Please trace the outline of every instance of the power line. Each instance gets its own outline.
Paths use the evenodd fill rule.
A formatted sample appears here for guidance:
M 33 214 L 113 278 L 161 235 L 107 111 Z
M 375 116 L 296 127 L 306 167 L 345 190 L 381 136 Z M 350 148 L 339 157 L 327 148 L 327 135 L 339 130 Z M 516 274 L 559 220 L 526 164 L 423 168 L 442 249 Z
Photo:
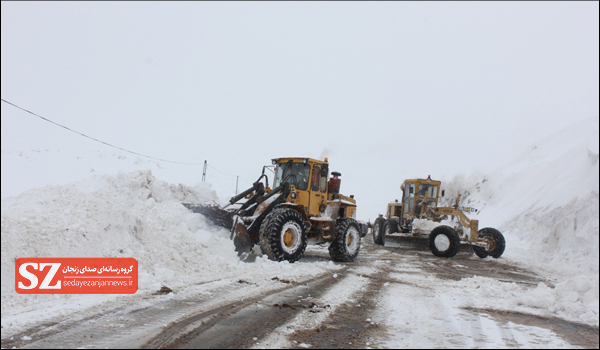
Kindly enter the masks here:
M 165 162 L 180 164 L 191 165 L 201 165 L 204 163 L 198 163 L 180 162 L 163 159 L 150 156 L 146 155 L 136 152 L 125 149 L 97 139 L 89 136 L 65 126 L 48 119 L 30 111 L 12 103 L 4 99 L 0 99 L 4 102 L 10 105 L 19 109 L 35 116 L 43 120 L 58 126 L 92 140 L 114 148 L 133 154 L 144 157 Z
M 114 148 L 130 153 L 140 156 L 160 161 L 178 164 L 191 165 L 204 165 L 203 176 L 203 182 L 205 179 L 207 166 L 225 175 L 233 177 L 238 177 L 247 183 L 252 184 L 252 183 L 241 177 L 224 172 L 208 164 L 206 160 L 204 163 L 198 163 L 180 162 L 163 159 L 145 155 L 140 153 L 128 150 L 94 138 L 65 126 L 55 122 L 47 118 L 41 116 L 24 108 L 19 106 L 4 99 L 0 99 L 4 102 L 12 106 L 37 117 L 43 120 L 58 126 L 82 136 L 92 140 Z
M 250 182 L 243 178 L 238 175 L 233 175 L 222 171 L 214 167 L 209 164 L 207 164 L 207 166 L 225 175 L 233 177 L 240 177 L 238 178 L 250 184 L 252 184 L 252 182 Z
M 209 164 L 207 164 L 207 166 L 225 175 L 232 176 L 230 177 L 235 177 L 238 175 L 233 175 L 222 171 L 218 169 L 217 169 Z

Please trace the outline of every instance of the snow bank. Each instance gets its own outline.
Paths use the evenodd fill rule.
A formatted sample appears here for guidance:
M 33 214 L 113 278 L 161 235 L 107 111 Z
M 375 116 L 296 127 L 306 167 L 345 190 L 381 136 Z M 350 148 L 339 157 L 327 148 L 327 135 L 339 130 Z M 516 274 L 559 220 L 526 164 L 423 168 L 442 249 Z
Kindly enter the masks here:
M 142 268 L 140 272 L 140 289 L 155 288 L 158 280 L 168 283 L 182 279 L 181 273 L 185 272 L 189 275 L 200 273 L 202 267 L 197 264 L 198 257 L 207 253 L 199 249 L 213 237 L 203 217 L 189 212 L 180 202 L 204 202 L 216 198 L 207 188 L 192 189 L 181 185 L 174 186 L 155 180 L 150 172 L 140 171 L 115 177 L 102 176 L 70 186 L 51 186 L 28 192 L 18 197 L 2 200 L 2 296 L 15 285 L 4 285 L 5 276 L 14 276 L 14 259 L 21 257 L 135 257 Z M 198 249 L 181 249 L 185 244 L 196 244 Z
M 51 313 L 65 314 L 72 310 L 115 298 L 115 295 L 20 295 L 15 292 L 14 263 L 18 257 L 132 257 L 137 259 L 139 272 L 138 283 L 140 293 L 156 291 L 165 285 L 175 290 L 201 282 L 224 278 L 270 278 L 279 273 L 292 281 L 296 275 L 317 273 L 327 263 L 296 264 L 278 263 L 260 257 L 252 264 L 241 262 L 235 252 L 227 230 L 214 226 L 201 215 L 192 213 L 181 202 L 203 203 L 217 201 L 216 195 L 205 182 L 193 187 L 169 184 L 155 179 L 151 171 L 137 171 L 116 176 L 96 176 L 88 180 L 65 186 L 50 186 L 26 192 L 19 196 L 3 199 L 1 216 L 2 236 L 1 258 L 2 264 L 1 302 L 3 331 L 10 327 L 44 317 Z
M 542 271 L 547 275 L 555 275 L 557 280 L 555 289 L 542 284 L 534 291 L 520 299 L 521 303 L 536 307 L 542 307 L 568 318 L 598 325 L 599 227 L 599 201 L 598 118 L 589 118 L 574 125 L 533 145 L 516 159 L 491 176 L 457 176 L 446 184 L 446 197 L 454 199 L 459 191 L 464 195 L 461 205 L 477 207 L 480 212 L 470 217 L 480 220 L 480 227 L 496 227 L 504 234 L 507 242 L 504 257 Z

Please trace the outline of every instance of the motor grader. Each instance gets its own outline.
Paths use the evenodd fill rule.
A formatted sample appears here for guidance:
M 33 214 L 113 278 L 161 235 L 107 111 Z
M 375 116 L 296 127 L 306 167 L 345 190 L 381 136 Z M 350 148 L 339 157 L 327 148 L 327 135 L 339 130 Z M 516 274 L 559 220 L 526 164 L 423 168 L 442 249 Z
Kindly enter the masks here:
M 272 166 L 264 166 L 262 174 L 250 188 L 231 198 L 225 208 L 215 205 L 183 204 L 191 210 L 204 215 L 215 223 L 231 230 L 231 237 L 239 257 L 247 256 L 255 245 L 259 245 L 263 254 L 267 255 L 271 260 L 295 262 L 301 258 L 310 239 L 316 243 L 329 242 L 329 255 L 333 261 L 348 262 L 355 260 L 359 253 L 362 237 L 366 236 L 366 228 L 355 220 L 356 202 L 353 196 L 348 197 L 339 193 L 340 173 L 332 172 L 329 180 L 329 165 L 327 157 L 324 161 L 308 158 L 272 158 Z M 264 170 L 272 167 L 274 174 L 273 188 L 269 188 L 268 177 Z
M 375 220 L 372 226 L 373 239 L 376 244 L 384 245 L 386 236 L 395 233 L 414 236 L 423 235 L 428 236 L 429 248 L 435 256 L 451 258 L 456 255 L 459 250 L 460 244 L 470 244 L 478 257 L 483 258 L 490 256 L 498 258 L 502 255 L 505 249 L 505 238 L 497 229 L 487 227 L 479 230 L 479 220 L 471 220 L 464 213 L 477 211 L 471 208 L 459 208 L 460 197 L 460 193 L 452 207 L 438 207 L 439 199 L 444 196 L 444 191 L 440 192 L 441 182 L 432 180 L 430 176 L 426 179 L 408 179 L 401 185 L 402 195 L 402 200 L 393 202 L 388 204 L 385 216 L 381 215 Z M 450 219 L 454 226 L 442 225 L 438 226 L 429 232 L 413 228 L 416 219 L 426 220 L 438 223 Z

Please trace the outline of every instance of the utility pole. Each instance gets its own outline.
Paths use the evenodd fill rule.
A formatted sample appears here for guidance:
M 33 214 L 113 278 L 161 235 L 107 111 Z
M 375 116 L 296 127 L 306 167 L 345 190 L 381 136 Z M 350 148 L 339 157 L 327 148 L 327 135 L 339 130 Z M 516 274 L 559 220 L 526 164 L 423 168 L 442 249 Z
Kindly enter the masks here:
M 239 178 L 239 174 L 236 179 L 236 197 L 238 193 L 238 186 Z
M 205 160 L 203 169 L 202 182 L 206 181 L 205 180 L 207 168 L 207 160 Z

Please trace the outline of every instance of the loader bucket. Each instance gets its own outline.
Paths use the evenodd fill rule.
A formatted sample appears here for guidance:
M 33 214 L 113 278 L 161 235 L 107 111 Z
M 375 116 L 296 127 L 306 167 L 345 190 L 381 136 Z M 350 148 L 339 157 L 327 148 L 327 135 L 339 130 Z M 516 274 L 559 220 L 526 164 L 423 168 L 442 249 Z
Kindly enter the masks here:
M 202 214 L 216 225 L 223 227 L 229 230 L 231 230 L 233 226 L 233 213 L 229 211 L 223 209 L 217 205 L 213 204 L 203 204 L 181 203 L 186 207 L 192 211 L 192 212 Z
M 238 256 L 242 256 L 245 253 L 249 253 L 254 245 L 254 243 L 248 234 L 247 228 L 245 224 L 237 216 L 232 229 L 231 235 L 235 248 L 235 250 L 238 254 Z

